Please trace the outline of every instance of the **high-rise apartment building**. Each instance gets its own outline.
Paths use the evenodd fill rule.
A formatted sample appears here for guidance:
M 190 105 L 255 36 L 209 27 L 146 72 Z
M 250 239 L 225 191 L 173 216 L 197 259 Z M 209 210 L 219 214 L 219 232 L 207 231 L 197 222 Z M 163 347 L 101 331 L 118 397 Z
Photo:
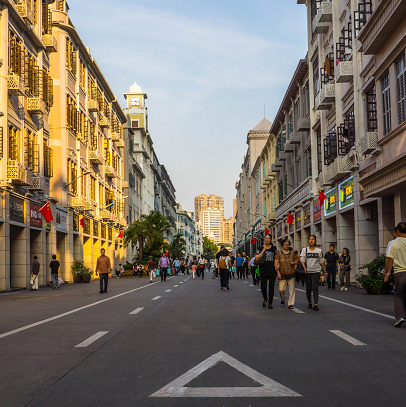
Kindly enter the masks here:
M 201 210 L 199 213 L 199 222 L 203 236 L 205 236 L 212 240 L 215 244 L 221 243 L 222 235 L 222 224 L 223 216 L 221 211 L 217 209 L 209 209 L 205 210 Z
M 231 246 L 233 245 L 233 238 L 234 232 L 233 230 L 235 217 L 231 217 L 229 218 L 224 218 L 222 222 L 222 237 L 221 242 L 227 244 Z
M 200 218 L 200 211 L 211 209 L 220 211 L 222 219 L 224 216 L 224 200 L 222 197 L 211 194 L 212 195 L 201 194 L 195 198 L 195 218 L 197 222 Z

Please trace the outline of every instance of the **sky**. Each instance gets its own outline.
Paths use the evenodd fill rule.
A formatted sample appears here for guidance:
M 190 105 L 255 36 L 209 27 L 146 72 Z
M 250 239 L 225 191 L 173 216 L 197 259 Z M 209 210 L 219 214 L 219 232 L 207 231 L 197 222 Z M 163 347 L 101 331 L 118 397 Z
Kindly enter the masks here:
M 247 133 L 263 119 L 265 106 L 265 117 L 272 122 L 275 117 L 299 60 L 305 57 L 307 48 L 306 7 L 293 0 L 253 0 L 249 1 L 231 0 L 150 0 L 146 1 L 68 0 L 70 17 L 80 36 L 97 62 L 121 105 L 126 104 L 123 95 L 134 82 L 138 83 L 148 95 L 149 131 L 160 163 L 165 165 L 176 190 L 176 199 L 187 211 L 194 211 L 194 197 L 203 193 L 223 196 L 225 203 L 225 217 L 232 217 L 232 201 L 236 194 L 235 186 L 247 148 Z

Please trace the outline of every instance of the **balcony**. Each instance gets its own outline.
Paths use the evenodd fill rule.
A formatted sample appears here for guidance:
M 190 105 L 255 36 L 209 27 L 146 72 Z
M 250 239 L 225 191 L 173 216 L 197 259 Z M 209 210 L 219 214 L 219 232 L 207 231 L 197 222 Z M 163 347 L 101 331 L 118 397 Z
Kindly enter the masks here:
M 116 178 L 117 176 L 116 170 L 111 166 L 106 164 L 104 168 L 105 176 L 111 178 Z
M 323 85 L 323 87 L 320 91 L 320 103 L 323 104 L 332 106 L 330 105 L 334 103 L 335 103 L 335 84 L 329 84 L 331 83 Z
M 109 128 L 110 125 L 109 122 L 108 118 L 106 117 L 102 114 L 101 115 L 99 121 L 99 126 L 102 128 Z
M 332 182 L 329 178 L 329 176 L 328 171 L 323 171 L 320 175 L 320 179 L 319 177 L 320 182 L 320 186 L 323 187 L 329 186 L 333 183 Z
M 300 132 L 301 131 L 309 131 L 310 129 L 310 117 L 305 117 L 307 118 L 302 118 L 298 119 L 296 129 L 296 131 Z
M 125 144 L 124 140 L 119 140 L 121 141 L 116 142 L 116 147 L 119 148 L 125 148 Z
M 85 198 L 83 196 L 79 196 L 77 197 L 72 197 L 72 199 L 71 206 L 77 208 L 83 208 L 85 205 Z
M 299 145 L 301 141 L 301 138 L 299 134 L 297 133 L 292 133 L 289 139 L 291 145 Z
M 342 83 L 351 82 L 353 79 L 353 61 L 341 61 L 335 68 L 335 79 L 336 83 Z
M 276 219 L 276 215 L 274 211 L 270 211 L 268 212 L 267 210 L 266 218 L 267 222 L 275 221 Z
M 49 53 L 53 52 L 57 52 L 57 41 L 55 37 L 51 34 L 43 34 L 42 37 L 43 42 L 46 48 L 46 51 Z
M 102 209 L 100 212 L 100 215 L 103 220 L 111 220 L 111 213 L 110 211 L 106 209 Z
M 318 111 L 323 110 L 327 110 L 331 107 L 331 103 L 321 103 L 321 98 L 323 89 L 321 89 L 319 93 L 316 95 L 314 103 L 314 110 Z
M 85 199 L 84 205 L 84 209 L 85 211 L 89 211 L 93 209 L 93 202 L 91 200 Z
M 320 4 L 317 14 L 317 20 L 319 24 L 322 23 L 328 23 L 332 22 L 332 1 L 325 1 L 321 3 Z
M 287 140 L 284 145 L 284 153 L 293 153 L 294 149 L 294 148 L 293 144 L 289 141 L 291 140 Z
M 122 181 L 122 188 L 128 188 L 129 186 L 128 181 Z
M 33 175 L 32 179 L 32 183 L 29 188 L 30 190 L 37 191 L 48 191 L 49 189 L 49 180 L 41 177 L 38 175 Z
M 21 78 L 17 75 L 13 73 L 9 73 L 7 79 L 7 84 L 8 92 L 10 95 L 21 96 L 25 94 L 25 84 L 23 78 Z
M 278 166 L 275 164 L 277 163 L 271 165 L 271 171 L 275 173 L 276 172 L 278 172 L 278 174 L 281 170 L 282 165 Z
M 11 180 L 14 184 L 21 185 L 29 185 L 27 181 L 27 171 L 25 168 L 19 161 L 15 160 L 10 160 L 8 161 L 7 170 L 7 179 Z
M 100 165 L 103 164 L 103 158 L 99 151 L 97 150 L 90 150 L 89 153 L 89 160 L 94 164 Z
M 334 162 L 327 167 L 327 172 L 329 179 L 333 181 L 338 180 L 347 175 L 350 174 L 352 165 L 351 160 L 347 157 L 349 156 L 338 156 L 334 161 Z
M 121 134 L 117 132 L 112 132 L 111 135 L 111 139 L 113 142 L 117 142 L 121 141 L 122 137 L 121 139 Z
M 364 154 L 369 154 L 373 152 L 378 146 L 378 132 L 367 132 L 361 139 L 361 153 Z
M 45 114 L 46 110 L 45 109 L 45 102 L 39 97 L 31 97 L 27 98 L 27 109 L 29 113 L 34 114 Z
M 316 21 L 318 20 L 318 16 L 317 15 L 313 18 L 312 25 L 312 30 L 313 34 L 317 34 L 318 35 L 327 33 L 328 30 L 330 25 L 329 23 L 320 22 Z
M 285 153 L 284 152 L 280 152 L 279 154 L 279 158 L 278 158 L 280 162 L 286 161 L 287 158 Z
M 26 24 L 31 26 L 34 25 L 35 20 L 34 19 L 34 15 L 31 9 L 28 5 L 23 2 L 16 4 L 17 11 L 19 15 L 23 18 L 26 23 Z
M 98 104 L 97 100 L 89 99 L 88 102 L 88 108 L 89 112 L 98 112 L 99 108 L 99 104 Z

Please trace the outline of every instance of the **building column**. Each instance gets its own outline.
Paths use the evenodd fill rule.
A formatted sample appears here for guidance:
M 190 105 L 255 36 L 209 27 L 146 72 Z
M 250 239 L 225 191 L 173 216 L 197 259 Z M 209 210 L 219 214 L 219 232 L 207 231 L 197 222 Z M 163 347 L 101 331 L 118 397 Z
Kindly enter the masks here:
M 1 192 L 0 200 L 0 204 L 2 207 L 1 214 L 5 221 L 0 223 L 0 291 L 4 291 L 9 290 L 10 286 L 10 225 L 7 221 L 6 210 L 9 206 L 9 193 L 6 191 Z
M 379 238 L 379 253 L 385 253 L 386 251 L 387 245 L 389 241 L 393 239 L 393 233 L 395 225 L 394 200 L 393 194 L 392 196 L 384 197 L 378 199 L 378 216 Z

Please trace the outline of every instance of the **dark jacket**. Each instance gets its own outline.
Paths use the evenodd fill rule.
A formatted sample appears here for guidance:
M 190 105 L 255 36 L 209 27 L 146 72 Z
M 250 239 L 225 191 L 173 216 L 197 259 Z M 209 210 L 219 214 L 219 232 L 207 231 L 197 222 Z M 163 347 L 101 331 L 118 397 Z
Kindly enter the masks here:
M 34 260 L 32 266 L 32 267 L 31 273 L 34 275 L 38 275 L 40 270 L 40 264 L 38 260 Z

